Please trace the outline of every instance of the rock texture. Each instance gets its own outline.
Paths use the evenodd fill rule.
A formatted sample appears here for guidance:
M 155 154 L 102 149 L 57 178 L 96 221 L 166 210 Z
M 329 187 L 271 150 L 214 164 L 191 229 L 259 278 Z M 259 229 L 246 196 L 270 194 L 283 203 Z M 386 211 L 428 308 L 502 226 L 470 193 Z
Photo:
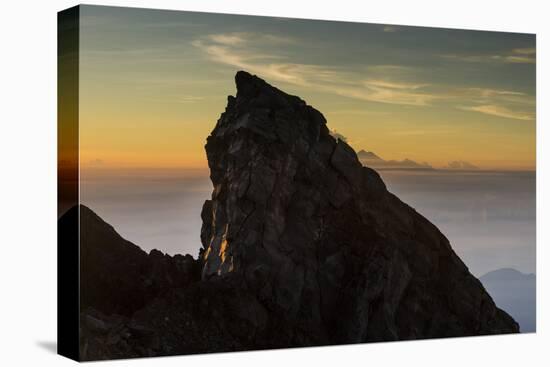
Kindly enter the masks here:
M 214 189 L 211 200 L 206 201 L 200 214 L 203 220 L 201 239 L 203 246 L 198 261 L 188 255 L 171 257 L 156 251 L 147 254 L 121 237 L 90 210 L 81 206 L 81 358 L 85 360 L 275 348 L 506 333 L 518 333 L 518 324 L 495 305 L 490 296 L 453 251 L 448 241 L 435 226 L 388 191 L 377 172 L 361 165 L 354 150 L 342 140 L 335 140 L 330 134 L 322 114 L 297 97 L 289 95 L 244 71 L 236 74 L 237 96 L 229 96 L 227 107 L 207 140 L 206 149 Z M 75 209 L 64 215 L 74 215 Z
M 452 249 L 448 241 L 433 224 L 389 192 L 376 171 L 361 165 L 354 151 L 345 141 L 331 137 L 324 116 L 299 98 L 280 91 L 259 78 L 243 71 L 236 74 L 237 96 L 228 98 L 228 104 L 207 142 L 206 148 L 214 190 L 211 199 L 203 207 L 202 241 L 205 248 L 202 278 L 239 275 L 243 281 L 240 286 L 252 292 L 269 314 L 276 314 L 286 329 L 289 344 L 300 345 L 396 340 L 518 332 L 518 326 L 511 317 L 497 308 L 481 284 L 468 270 Z

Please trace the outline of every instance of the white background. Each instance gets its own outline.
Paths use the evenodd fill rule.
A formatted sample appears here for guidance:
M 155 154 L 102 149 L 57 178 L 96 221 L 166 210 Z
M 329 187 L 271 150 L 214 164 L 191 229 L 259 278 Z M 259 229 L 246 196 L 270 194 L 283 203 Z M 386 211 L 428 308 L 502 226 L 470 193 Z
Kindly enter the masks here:
M 0 366 L 36 366 L 67 365 L 74 363 L 55 354 L 56 324 L 56 12 L 78 3 L 71 1 L 28 1 L 6 0 L 1 3 L 0 41 L 0 84 L 2 95 L 0 106 L 0 157 L 1 161 L 0 182 Z M 538 297 L 537 334 L 374 344 L 261 352 L 236 353 L 107 362 L 118 366 L 135 365 L 173 366 L 178 365 L 269 366 L 274 365 L 331 366 L 343 364 L 449 366 L 497 366 L 550 365 L 550 340 L 548 282 L 550 261 L 547 248 L 549 237 L 549 145 L 544 145 L 549 139 L 548 119 L 549 115 L 549 9 L 545 9 L 546 1 L 466 0 L 444 1 L 439 0 L 363 1 L 340 0 L 323 3 L 316 1 L 251 0 L 201 1 L 119 1 L 95 1 L 99 4 L 322 19 L 537 33 L 537 263 Z

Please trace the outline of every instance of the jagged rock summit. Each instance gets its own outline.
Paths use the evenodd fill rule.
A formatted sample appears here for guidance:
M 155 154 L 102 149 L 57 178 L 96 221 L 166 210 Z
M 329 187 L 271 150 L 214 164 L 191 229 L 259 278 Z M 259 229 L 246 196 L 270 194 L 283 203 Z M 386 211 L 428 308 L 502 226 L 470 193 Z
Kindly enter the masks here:
M 237 95 L 228 97 L 228 105 L 207 140 L 206 149 L 214 189 L 211 200 L 206 201 L 202 210 L 203 280 L 219 277 L 239 279 L 238 286 L 252 293 L 268 314 L 276 315 L 290 346 L 474 335 L 518 332 L 518 325 L 511 317 L 496 307 L 492 299 L 455 253 L 444 235 L 429 221 L 388 191 L 377 172 L 361 165 L 355 152 L 345 141 L 331 137 L 322 114 L 299 98 L 286 94 L 257 77 L 240 70 L 236 75 Z
M 361 165 L 354 150 L 342 140 L 335 140 L 330 134 L 322 114 L 297 97 L 288 95 L 245 71 L 236 74 L 237 96 L 228 98 L 228 106 L 207 140 L 206 149 L 214 190 L 202 209 L 201 251 L 198 261 L 187 255 L 167 256 L 155 250 L 148 254 L 122 237 L 91 210 L 81 205 L 70 210 L 58 221 L 62 246 L 74 245 L 73 238 L 63 238 L 80 219 L 81 308 L 80 319 L 80 359 L 90 360 L 276 348 L 518 332 L 518 324 L 502 310 L 498 309 L 479 281 L 471 274 L 436 227 L 388 191 L 377 172 Z

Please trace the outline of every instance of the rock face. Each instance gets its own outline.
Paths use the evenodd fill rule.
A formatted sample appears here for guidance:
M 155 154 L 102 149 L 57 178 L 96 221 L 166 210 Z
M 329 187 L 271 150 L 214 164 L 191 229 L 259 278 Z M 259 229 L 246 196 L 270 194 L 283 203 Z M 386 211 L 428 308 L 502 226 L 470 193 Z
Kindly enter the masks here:
M 154 250 L 149 255 L 118 235 L 115 230 L 86 207 L 80 206 L 81 242 L 81 278 L 80 359 L 88 360 L 352 343 L 518 332 L 518 324 L 496 306 L 481 284 L 454 253 L 448 241 L 435 226 L 388 191 L 379 175 L 372 169 L 361 165 L 354 150 L 342 140 L 337 141 L 330 135 L 323 115 L 297 97 L 288 95 L 245 71 L 236 74 L 237 96 L 228 98 L 228 105 L 208 139 L 206 149 L 214 190 L 202 209 L 201 254 L 197 261 L 188 255 L 171 257 Z M 60 232 L 70 216 L 79 215 L 76 207 L 60 218 Z
M 204 266 L 202 272 L 203 281 L 215 277 L 238 277 L 243 280 L 239 286 L 251 292 L 269 315 L 277 315 L 289 345 L 303 345 L 413 339 L 518 332 L 518 323 L 497 307 L 482 286 L 453 251 L 448 241 L 435 226 L 388 191 L 380 177 L 374 170 L 361 165 L 354 150 L 342 140 L 335 140 L 330 134 L 322 114 L 297 97 L 288 95 L 245 71 L 236 74 L 237 96 L 229 97 L 227 107 L 207 141 L 206 149 L 214 190 L 211 199 L 204 204 L 202 234 Z

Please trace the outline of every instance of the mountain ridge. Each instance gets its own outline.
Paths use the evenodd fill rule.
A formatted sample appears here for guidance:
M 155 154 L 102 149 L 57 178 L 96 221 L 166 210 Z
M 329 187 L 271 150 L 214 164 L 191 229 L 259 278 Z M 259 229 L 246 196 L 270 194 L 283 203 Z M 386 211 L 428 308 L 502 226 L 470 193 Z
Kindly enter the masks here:
M 514 268 L 508 267 L 504 268 L 501 268 L 490 271 L 486 273 L 479 277 L 481 280 L 481 278 L 488 279 L 492 278 L 494 276 L 498 276 L 502 277 L 503 275 L 507 277 L 513 278 L 518 277 L 525 277 L 530 278 L 535 277 L 535 273 L 524 273 Z
M 358 158 L 363 165 L 376 169 L 407 169 L 430 170 L 436 169 L 429 164 L 425 162 L 419 163 L 413 160 L 406 158 L 403 160 L 385 160 L 371 151 L 360 150 L 357 154 Z
M 85 262 L 96 269 L 90 276 L 113 282 L 96 289 L 90 281 L 82 285 L 96 291 L 81 311 L 83 334 L 81 349 L 85 360 L 308 346 L 510 333 L 519 332 L 518 324 L 495 304 L 480 282 L 468 270 L 439 229 L 389 191 L 376 171 L 362 165 L 354 150 L 345 141 L 331 137 L 325 117 L 301 98 L 287 94 L 254 75 L 240 71 L 235 76 L 237 95 L 228 97 L 227 107 L 218 120 L 205 146 L 213 188 L 211 199 L 206 200 L 202 209 L 201 248 L 199 259 L 169 257 L 137 252 L 107 224 L 90 215 L 83 223 L 90 228 L 85 234 Z M 112 307 L 103 306 L 102 297 L 112 297 L 114 288 L 127 299 L 140 295 L 149 278 L 158 286 L 144 304 L 121 315 L 115 304 L 121 299 L 114 297 Z M 115 271 L 120 255 L 128 253 L 131 258 L 119 273 Z M 132 266 L 144 262 L 137 273 Z M 177 259 L 182 266 L 171 267 Z
M 491 298 L 454 252 L 448 241 L 434 225 L 388 191 L 377 172 L 361 164 L 354 150 L 343 140 L 332 137 L 322 114 L 299 98 L 282 93 L 256 76 L 241 71 L 236 74 L 237 96 L 228 98 L 228 104 L 207 141 L 206 150 L 214 188 L 212 199 L 204 202 L 202 235 L 204 252 L 203 279 L 237 273 L 248 279 L 247 284 L 258 284 L 253 290 L 260 299 L 267 297 L 260 284 L 270 284 L 274 291 L 263 304 L 268 309 L 284 303 L 286 310 L 284 317 L 289 324 L 323 335 L 336 325 L 354 325 L 353 331 L 342 326 L 337 340 L 343 342 L 385 340 L 510 331 L 517 331 L 517 324 L 494 306 Z M 483 308 L 477 320 L 471 319 L 470 306 L 458 306 L 434 290 L 449 288 Z M 441 317 L 436 329 L 405 321 L 409 312 L 419 319 L 417 308 L 424 309 L 430 319 Z M 350 307 L 345 318 L 333 316 L 341 306 Z M 316 300 L 321 288 L 323 296 L 321 303 L 303 298 L 304 291 Z M 370 301 L 357 305 L 357 294 L 364 294 Z M 340 289 L 350 287 L 347 297 L 337 296 Z M 465 318 L 456 324 L 448 321 L 456 317 Z M 376 286 L 371 285 L 372 277 L 379 280 Z M 359 272 L 346 272 L 355 267 Z M 322 278 L 331 273 L 330 279 Z M 307 319 L 297 317 L 306 314 Z

